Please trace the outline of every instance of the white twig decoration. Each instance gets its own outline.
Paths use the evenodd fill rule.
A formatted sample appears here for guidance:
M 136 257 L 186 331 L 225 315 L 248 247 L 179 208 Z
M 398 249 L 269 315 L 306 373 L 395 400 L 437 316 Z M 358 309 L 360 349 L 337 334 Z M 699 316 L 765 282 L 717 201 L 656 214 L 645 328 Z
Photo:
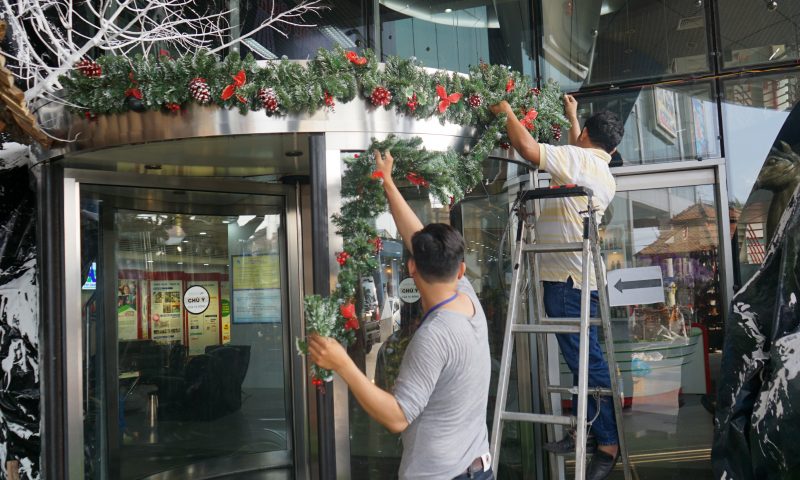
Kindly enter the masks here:
M 214 13 L 202 12 L 200 6 L 207 2 L 192 0 L 0 0 L 0 14 L 13 34 L 12 43 L 14 50 L 0 52 L 12 61 L 10 66 L 15 74 L 26 86 L 25 98 L 30 103 L 45 99 L 61 102 L 54 93 L 61 88 L 57 78 L 70 70 L 93 49 L 117 55 L 128 56 L 138 53 L 148 54 L 155 48 L 171 49 L 180 55 L 206 48 L 214 53 L 227 48 L 264 29 L 271 29 L 285 36 L 284 28 L 291 27 L 312 27 L 317 25 L 305 23 L 304 15 L 311 13 L 318 14 L 325 7 L 320 0 L 303 0 L 296 6 L 280 12 L 275 0 L 266 1 L 270 15 L 252 30 L 238 38 L 231 39 L 232 28 L 227 21 L 230 10 Z

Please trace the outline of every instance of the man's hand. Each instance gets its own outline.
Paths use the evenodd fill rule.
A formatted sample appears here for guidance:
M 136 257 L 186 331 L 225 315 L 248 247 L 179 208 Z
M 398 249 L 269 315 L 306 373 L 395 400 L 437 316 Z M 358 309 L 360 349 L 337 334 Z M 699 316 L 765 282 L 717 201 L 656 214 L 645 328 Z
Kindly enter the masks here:
M 505 113 L 508 115 L 513 115 L 513 111 L 510 105 L 507 101 L 503 100 L 497 104 L 490 106 L 490 110 L 493 114 L 497 115 L 500 113 Z
M 381 152 L 375 149 L 373 153 L 375 158 L 376 164 L 376 169 L 382 173 L 384 181 L 392 181 L 393 158 L 390 151 L 386 150 L 382 156 Z
M 312 333 L 308 338 L 308 349 L 311 360 L 317 365 L 322 368 L 339 372 L 345 366 L 349 360 L 349 356 L 343 346 L 333 338 L 320 336 Z
M 563 100 L 566 117 L 570 120 L 577 119 L 577 111 L 578 103 L 576 99 L 571 95 L 565 93 Z

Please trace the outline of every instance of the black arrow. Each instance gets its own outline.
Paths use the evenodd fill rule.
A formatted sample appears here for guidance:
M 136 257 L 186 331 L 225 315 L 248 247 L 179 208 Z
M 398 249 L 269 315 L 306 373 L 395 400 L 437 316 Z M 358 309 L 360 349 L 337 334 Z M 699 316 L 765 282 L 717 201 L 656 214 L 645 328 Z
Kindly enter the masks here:
M 658 287 L 662 286 L 662 279 L 652 279 L 629 281 L 624 281 L 621 279 L 619 279 L 614 286 L 621 294 L 625 290 L 644 288 Z

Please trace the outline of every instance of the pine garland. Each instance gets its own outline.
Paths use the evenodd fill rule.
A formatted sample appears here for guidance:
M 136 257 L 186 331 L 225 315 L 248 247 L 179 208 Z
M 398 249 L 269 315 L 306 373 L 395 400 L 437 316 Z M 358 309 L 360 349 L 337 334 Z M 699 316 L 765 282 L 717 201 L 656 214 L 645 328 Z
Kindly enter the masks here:
M 442 124 L 446 122 L 477 128 L 478 136 L 468 153 L 461 155 L 454 152 L 430 152 L 422 148 L 422 139 L 402 140 L 392 136 L 383 141 L 374 140 L 367 151 L 390 149 L 395 159 L 394 174 L 396 179 L 408 178 L 411 183 L 427 189 L 445 205 L 457 202 L 482 179 L 482 163 L 496 147 L 507 144 L 504 115 L 494 116 L 487 107 L 506 99 L 540 142 L 553 142 L 569 124 L 563 112 L 561 91 L 554 82 L 535 89 L 527 77 L 507 67 L 482 63 L 470 69 L 469 76 L 440 71 L 429 74 L 416 59 L 388 58 L 382 70 L 372 50 L 365 50 L 362 55 L 337 48 L 333 50 L 321 50 L 305 65 L 283 59 L 259 66 L 250 54 L 241 59 L 236 53 L 221 59 L 204 51 L 176 59 L 164 56 L 127 58 L 112 56 L 99 57 L 91 72 L 103 72 L 92 76 L 77 68 L 61 79 L 66 99 L 77 113 L 90 118 L 98 114 L 122 113 L 130 109 L 126 93 L 135 77 L 146 110 L 175 109 L 197 100 L 190 87 L 194 79 L 204 78 L 210 94 L 209 103 L 227 109 L 237 108 L 243 114 L 264 109 L 266 91 L 277 98 L 277 105 L 264 112 L 269 115 L 310 113 L 361 98 L 369 109 L 382 108 L 419 119 L 438 118 Z M 343 206 L 332 219 L 344 241 L 344 251 L 337 256 L 340 266 L 336 288 L 330 297 L 306 296 L 305 303 L 307 332 L 333 337 L 347 345 L 354 341 L 358 322 L 355 307 L 359 279 L 378 268 L 376 253 L 381 244 L 373 220 L 387 209 L 380 178 L 375 174 L 372 155 L 355 155 L 345 160 L 347 169 L 342 178 Z M 312 365 L 313 383 L 319 387 L 332 377 L 331 373 Z M 307 354 L 307 344 L 298 338 L 297 349 Z

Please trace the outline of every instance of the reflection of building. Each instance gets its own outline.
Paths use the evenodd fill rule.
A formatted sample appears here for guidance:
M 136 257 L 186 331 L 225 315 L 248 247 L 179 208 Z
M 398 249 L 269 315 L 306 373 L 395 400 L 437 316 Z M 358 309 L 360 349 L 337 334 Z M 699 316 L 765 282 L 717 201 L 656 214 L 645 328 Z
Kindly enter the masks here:
M 43 349 L 39 372 L 15 363 L 10 374 L 35 390 L 38 373 L 44 380 L 43 418 L 2 417 L 18 433 L 41 421 L 42 440 L 48 461 L 42 478 L 61 478 L 59 472 L 80 472 L 74 478 L 126 478 L 151 474 L 195 479 L 202 467 L 213 475 L 272 469 L 302 478 L 387 478 L 397 469 L 398 440 L 368 419 L 336 384 L 330 404 L 310 392 L 301 359 L 294 354 L 293 339 L 302 332 L 302 293 L 329 291 L 337 267 L 332 258 L 342 245 L 328 216 L 338 210 L 342 155 L 365 148 L 368 138 L 393 132 L 422 136 L 427 148 L 463 150 L 473 133 L 450 125 L 400 118 L 357 100 L 311 117 L 280 118 L 188 107 L 180 117 L 154 111 L 100 117 L 92 122 L 65 116 L 49 105 L 37 109 L 41 124 L 80 136 L 75 142 L 38 152 L 34 174 L 39 186 L 40 230 L 39 256 L 42 339 L 29 307 L 17 306 L 6 329 Z M 650 341 L 659 334 L 654 323 L 675 313 L 710 330 L 721 326 L 734 285 L 745 283 L 764 256 L 773 193 L 757 189 L 746 202 L 776 136 L 798 99 L 797 2 L 780 2 L 776 13 L 756 1 L 694 2 L 616 1 L 522 2 L 414 2 L 336 2 L 319 20 L 319 29 L 293 31 L 289 40 L 267 31 L 249 38 L 241 50 L 263 58 L 307 59 L 318 47 L 373 48 L 381 55 L 417 56 L 427 67 L 460 71 L 480 61 L 509 65 L 542 80 L 557 79 L 566 91 L 577 92 L 582 118 L 604 108 L 621 114 L 627 131 L 613 164 L 619 187 L 612 211 L 604 221 L 603 246 L 609 269 L 657 265 L 676 283 L 675 305 L 625 305 L 614 309 L 618 340 Z M 710 353 L 708 369 L 683 347 L 668 350 L 661 345 L 644 351 L 618 349 L 628 394 L 659 391 L 641 378 L 657 378 L 684 391 L 681 409 L 677 395 L 626 416 L 643 479 L 665 478 L 687 470 L 706 476 L 712 423 L 699 405 L 700 395 L 714 392 L 703 380 L 715 381 L 719 355 Z M 527 186 L 527 171 L 500 161 L 510 154 L 499 150 L 485 164 L 484 179 L 456 209 L 432 208 L 424 190 L 405 191 L 425 221 L 453 222 L 465 234 L 467 270 L 486 309 L 495 360 L 499 354 L 510 277 L 508 211 L 518 190 Z M 381 344 L 391 336 L 402 346 L 420 313 L 416 303 L 395 303 L 405 261 L 395 228 L 378 221 L 385 248 L 376 285 L 381 302 Z M 34 208 L 2 197 L 2 285 L 19 285 L 20 264 L 32 260 L 11 244 L 32 236 Z M 508 451 L 499 461 L 509 478 L 527 478 L 548 463 L 527 451 L 535 436 L 509 429 Z M 207 313 L 188 315 L 182 297 L 191 282 L 219 295 Z M 240 7 L 234 30 L 244 34 L 264 15 L 264 2 L 230 2 Z M 278 257 L 239 279 L 233 278 L 233 259 L 272 254 Z M 385 376 L 394 376 L 402 355 L 385 347 Z M 797 152 L 800 129 L 790 122 L 780 136 Z M 531 385 L 522 377 L 512 401 L 524 408 Z M 27 183 L 15 171 L 0 180 L 8 193 Z M 136 281 L 136 298 L 119 298 L 117 281 Z M 25 283 L 25 299 L 35 298 L 32 281 Z M 380 347 L 362 355 L 367 368 Z M 781 71 L 735 73 L 779 66 Z M 688 332 L 691 341 L 702 346 L 698 332 Z M 261 279 L 279 280 L 279 287 L 262 284 Z M 708 346 L 719 347 L 719 330 Z M 117 311 L 119 301 L 134 308 Z M 86 423 L 60 421 L 86 417 Z M 21 459 L 14 444 L 7 451 Z M 69 439 L 64 450 L 52 446 Z

